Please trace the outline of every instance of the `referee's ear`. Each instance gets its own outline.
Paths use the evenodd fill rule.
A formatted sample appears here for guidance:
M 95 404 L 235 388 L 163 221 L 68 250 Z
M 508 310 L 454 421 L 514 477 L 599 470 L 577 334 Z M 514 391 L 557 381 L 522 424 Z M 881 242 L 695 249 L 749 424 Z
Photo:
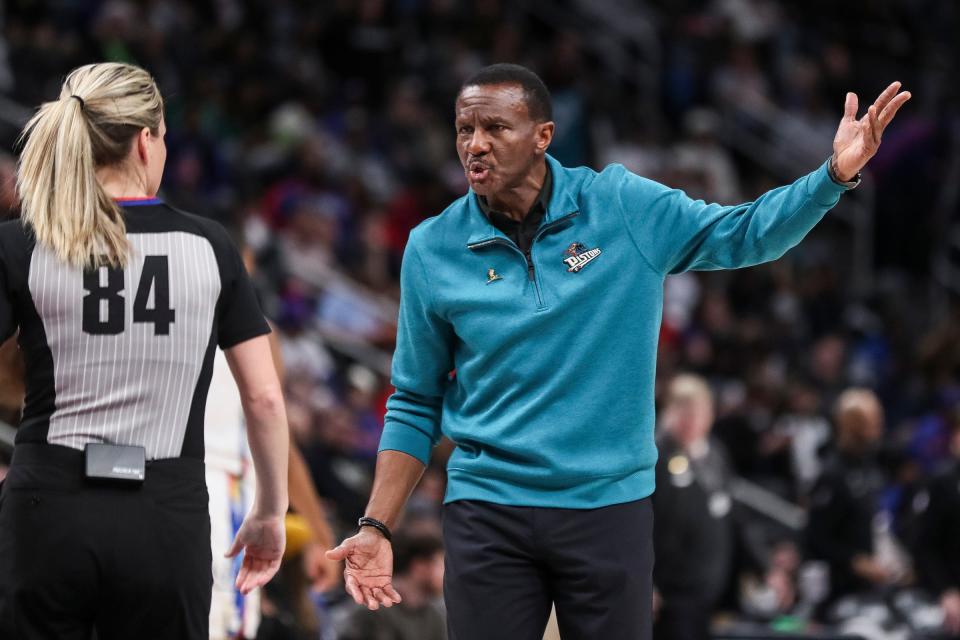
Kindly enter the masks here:
M 555 125 L 553 121 L 546 121 L 536 124 L 535 129 L 535 141 L 536 149 L 539 154 L 542 154 L 546 152 L 552 140 L 555 129 Z

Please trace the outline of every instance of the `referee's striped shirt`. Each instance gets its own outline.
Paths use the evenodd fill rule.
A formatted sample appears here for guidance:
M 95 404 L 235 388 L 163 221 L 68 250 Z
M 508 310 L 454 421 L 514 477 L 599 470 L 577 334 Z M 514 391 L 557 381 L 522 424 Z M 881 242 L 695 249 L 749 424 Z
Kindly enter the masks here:
M 215 347 L 227 348 L 269 332 L 240 257 L 224 229 L 215 222 L 174 209 L 157 199 L 122 201 L 131 251 L 126 269 L 99 268 L 82 271 L 62 263 L 17 220 L 0 224 L 0 343 L 19 329 L 18 341 L 26 364 L 26 400 L 16 442 L 48 443 L 82 450 L 87 443 L 143 445 L 148 460 L 185 456 L 203 460 L 203 421 Z

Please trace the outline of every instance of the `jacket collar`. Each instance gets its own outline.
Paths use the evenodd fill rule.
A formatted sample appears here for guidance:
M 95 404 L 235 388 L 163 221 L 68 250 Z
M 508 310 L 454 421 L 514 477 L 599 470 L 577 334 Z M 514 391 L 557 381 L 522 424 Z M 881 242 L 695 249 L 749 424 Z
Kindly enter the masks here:
M 567 169 L 551 156 L 546 154 L 546 161 L 550 170 L 552 183 L 548 206 L 542 222 L 541 227 L 578 211 L 578 207 L 576 195 L 576 182 Z M 500 237 L 506 238 L 505 234 L 495 227 L 483 212 L 480 206 L 477 195 L 470 189 L 467 195 L 467 209 L 470 231 L 470 236 L 466 244 L 470 245 Z

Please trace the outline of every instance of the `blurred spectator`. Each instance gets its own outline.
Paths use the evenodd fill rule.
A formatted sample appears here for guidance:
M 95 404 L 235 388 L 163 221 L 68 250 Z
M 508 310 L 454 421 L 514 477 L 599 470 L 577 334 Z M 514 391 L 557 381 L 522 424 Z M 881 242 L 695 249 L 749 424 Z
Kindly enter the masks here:
M 783 470 L 789 473 L 796 484 L 791 489 L 790 497 L 799 497 L 806 496 L 821 473 L 821 451 L 830 441 L 831 433 L 830 424 L 820 413 L 820 396 L 812 385 L 797 381 L 788 388 L 785 411 L 775 422 L 772 429 L 765 437 L 764 447 L 771 452 L 779 448 L 789 451 L 789 462 L 783 466 Z
M 444 616 L 438 605 L 438 599 L 442 596 L 444 563 L 442 542 L 438 536 L 423 533 L 404 537 L 398 535 L 394 542 L 394 586 L 403 598 L 401 603 L 392 607 L 372 612 L 363 607 L 355 607 L 346 618 L 338 630 L 337 640 L 445 640 L 447 636 Z
M 714 76 L 714 89 L 720 101 L 740 113 L 747 115 L 751 109 L 762 113 L 770 107 L 770 82 L 763 72 L 755 49 L 745 44 L 740 44 L 731 49 L 727 63 L 718 68 Z
M 797 582 L 801 559 L 799 550 L 794 542 L 789 540 L 782 540 L 774 545 L 762 573 L 749 573 L 743 577 L 740 590 L 741 604 L 745 613 L 766 620 L 790 613 L 798 603 Z
M 924 584 L 939 601 L 944 617 L 943 629 L 952 636 L 960 636 L 960 406 L 954 412 L 951 428 L 952 432 L 948 447 L 953 461 L 933 479 L 929 494 L 929 503 L 926 507 L 916 551 L 918 569 Z
M 734 204 L 742 201 L 738 178 L 730 152 L 719 141 L 720 117 L 714 112 L 703 107 L 689 110 L 684 119 L 685 138 L 673 150 L 673 164 L 676 170 L 700 176 L 702 186 L 702 190 L 688 190 L 689 196 L 723 204 Z
M 808 544 L 811 557 L 826 560 L 830 568 L 831 599 L 835 599 L 861 589 L 878 588 L 906 582 L 909 577 L 909 567 L 901 549 L 894 539 L 889 514 L 880 510 L 880 493 L 887 481 L 878 463 L 877 455 L 883 432 L 883 410 L 874 392 L 862 389 L 848 389 L 838 398 L 835 413 L 835 448 L 813 490 L 808 533 Z
M 345 394 L 345 403 L 353 412 L 356 417 L 359 434 L 357 449 L 359 455 L 367 457 L 372 461 L 375 459 L 381 434 L 383 430 L 383 407 L 377 394 L 378 390 L 382 387 L 381 382 L 371 370 L 360 365 L 353 365 L 346 371 L 347 385 L 347 390 Z
M 714 416 L 714 402 L 710 388 L 701 377 L 685 374 L 673 379 L 668 386 L 658 443 L 660 456 L 656 469 L 657 490 L 653 499 L 655 522 L 654 546 L 655 552 L 654 583 L 661 601 L 654 628 L 654 638 L 679 640 L 708 638 L 711 611 L 726 589 L 730 576 L 734 545 L 734 536 L 730 488 L 731 470 L 721 444 L 710 437 Z

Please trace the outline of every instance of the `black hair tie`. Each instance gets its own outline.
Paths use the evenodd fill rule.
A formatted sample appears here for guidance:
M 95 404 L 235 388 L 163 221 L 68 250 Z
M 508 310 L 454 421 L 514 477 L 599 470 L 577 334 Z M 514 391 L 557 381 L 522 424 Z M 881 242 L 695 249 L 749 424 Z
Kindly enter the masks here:
M 76 95 L 72 95 L 69 97 L 76 99 L 80 104 L 82 111 L 85 107 L 85 102 L 80 96 Z

